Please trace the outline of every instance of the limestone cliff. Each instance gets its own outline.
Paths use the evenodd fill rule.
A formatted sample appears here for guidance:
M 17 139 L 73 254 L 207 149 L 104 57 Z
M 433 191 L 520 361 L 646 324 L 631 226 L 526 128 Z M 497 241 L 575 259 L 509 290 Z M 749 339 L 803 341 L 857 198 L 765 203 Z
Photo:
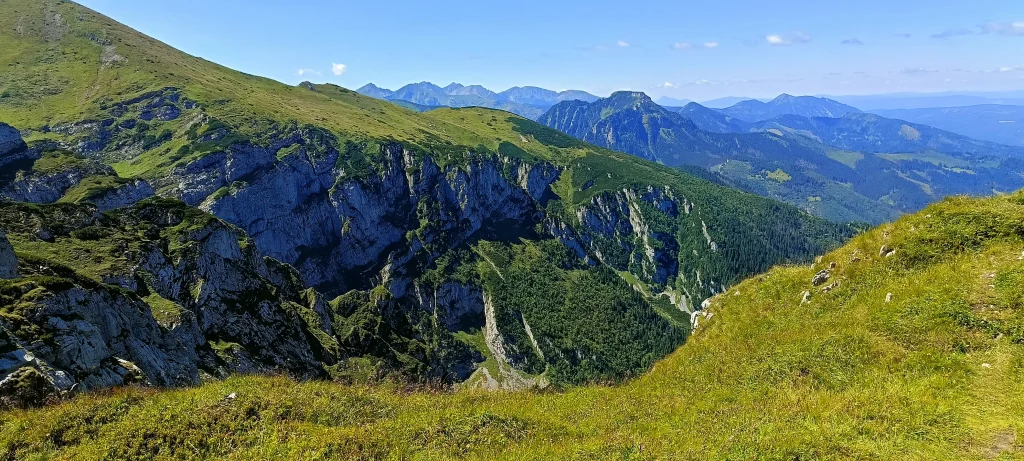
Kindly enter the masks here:
M 308 293 L 294 270 L 259 255 L 242 232 L 218 220 L 171 201 L 150 201 L 109 215 L 98 214 L 92 206 L 66 205 L 41 208 L 14 204 L 0 205 L 2 220 L 15 244 L 28 250 L 21 264 L 21 278 L 0 283 L 0 304 L 4 305 L 0 328 L 9 344 L 0 363 L 0 380 L 27 366 L 38 370 L 60 391 L 95 389 L 136 382 L 159 386 L 197 384 L 202 376 L 225 376 L 230 373 L 280 372 L 308 378 L 326 375 L 325 367 L 338 359 L 327 305 L 314 293 Z M 39 240 L 39 228 L 45 228 L 50 243 Z M 0 244 L 0 260 L 5 266 L 9 259 Z M 49 258 L 50 253 L 61 257 L 61 263 Z

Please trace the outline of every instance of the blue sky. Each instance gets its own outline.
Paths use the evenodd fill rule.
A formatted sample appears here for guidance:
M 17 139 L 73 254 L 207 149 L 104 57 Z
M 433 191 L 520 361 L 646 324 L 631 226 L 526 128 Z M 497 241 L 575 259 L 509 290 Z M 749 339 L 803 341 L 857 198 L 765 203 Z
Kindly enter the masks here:
M 512 2 L 379 0 L 371 2 L 315 0 L 270 1 L 208 0 L 79 0 L 83 4 L 184 51 L 236 69 L 293 84 L 306 80 L 335 83 L 353 89 L 369 82 L 393 89 L 412 82 L 481 84 L 497 92 L 512 86 L 534 85 L 554 89 L 585 89 L 601 96 L 620 89 L 641 90 L 653 95 L 703 100 L 725 96 L 769 97 L 784 92 L 795 94 L 872 94 L 913 91 L 1024 90 L 1024 0 L 807 1 L 803 0 L 631 1 L 627 2 L 530 0 Z

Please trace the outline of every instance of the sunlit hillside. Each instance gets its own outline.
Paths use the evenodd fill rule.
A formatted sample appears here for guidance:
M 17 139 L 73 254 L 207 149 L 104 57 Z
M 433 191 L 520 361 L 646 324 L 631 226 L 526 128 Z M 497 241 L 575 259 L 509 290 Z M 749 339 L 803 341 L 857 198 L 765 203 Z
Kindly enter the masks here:
M 862 235 L 812 266 L 780 267 L 746 281 L 714 299 L 692 340 L 640 378 L 616 387 L 579 387 L 563 393 L 487 393 L 467 391 L 446 393 L 346 386 L 320 382 L 298 384 L 285 378 L 239 377 L 190 389 L 163 392 L 131 388 L 83 396 L 47 409 L 8 413 L 1 416 L 0 448 L 8 458 L 196 457 L 338 459 L 752 459 L 1014 459 L 1020 456 L 1018 434 L 1024 431 L 1024 392 L 1022 388 L 1024 280 L 1024 195 L 1020 193 L 991 199 L 950 199 Z

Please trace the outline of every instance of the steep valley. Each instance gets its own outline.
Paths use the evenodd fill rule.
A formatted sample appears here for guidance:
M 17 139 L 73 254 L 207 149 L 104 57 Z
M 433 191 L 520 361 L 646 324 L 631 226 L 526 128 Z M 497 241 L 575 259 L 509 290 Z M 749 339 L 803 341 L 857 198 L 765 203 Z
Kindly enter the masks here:
M 952 198 L 863 234 L 811 264 L 781 266 L 746 280 L 711 299 L 689 341 L 644 375 L 620 385 L 579 387 L 563 392 L 411 392 L 396 386 L 351 386 L 319 381 L 301 382 L 279 377 L 235 377 L 194 388 L 153 393 L 142 388 L 83 396 L 45 409 L 7 413 L 0 427 L 0 449 L 6 456 L 88 458 L 110 456 L 339 458 L 552 459 L 770 458 L 775 459 L 1013 459 L 1020 456 L 1019 435 L 1024 428 L 1020 364 L 1024 351 L 1020 343 L 1024 233 L 1024 196 L 1017 193 L 990 199 Z
M 440 109 L 420 114 L 331 85 L 288 86 L 233 71 L 181 53 L 71 2 L 8 1 L 0 33 L 9 46 L 0 110 L 3 138 L 0 219 L 19 261 L 21 277 L 4 283 L 11 357 L 4 365 L 5 380 L 33 368 L 60 393 L 138 382 L 161 386 L 190 384 L 235 373 L 281 373 L 354 382 L 401 381 L 508 388 L 618 381 L 638 374 L 686 340 L 691 314 L 710 296 L 777 263 L 806 261 L 856 233 L 853 228 L 815 218 L 793 207 L 747 194 L 628 155 L 595 147 L 509 113 L 480 108 Z M 118 305 L 141 311 L 139 319 L 154 333 L 132 342 L 164 344 L 147 354 L 120 346 L 126 321 L 96 318 L 102 304 L 60 301 L 89 290 L 106 290 Z M 171 232 L 192 221 L 224 229 L 214 250 L 202 244 L 200 234 Z M 261 327 L 297 342 L 281 350 L 267 349 Z M 161 323 L 158 316 L 172 304 L 197 321 Z M 171 381 L 157 356 L 185 353 Z M 64 357 L 63 344 L 94 344 L 96 353 Z M 53 309 L 64 309 L 71 323 L 52 326 Z M 182 257 L 175 248 L 197 244 L 200 253 Z M 255 309 L 268 324 L 252 326 L 250 317 Z M 20 86 L 34 75 L 47 76 L 34 87 Z M 177 346 L 153 337 L 187 337 Z M 289 275 L 270 277 L 268 267 L 280 267 Z M 238 273 L 221 273 L 221 266 L 240 266 Z M 125 246 L 147 245 L 125 254 Z

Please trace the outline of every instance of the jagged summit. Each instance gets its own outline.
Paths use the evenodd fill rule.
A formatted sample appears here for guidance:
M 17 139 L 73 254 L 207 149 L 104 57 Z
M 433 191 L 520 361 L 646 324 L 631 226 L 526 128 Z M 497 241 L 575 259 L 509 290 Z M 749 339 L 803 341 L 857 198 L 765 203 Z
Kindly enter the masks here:
M 465 85 L 454 82 L 442 88 L 430 82 L 423 82 L 404 86 L 397 91 L 383 90 L 371 84 L 365 86 L 357 90 L 360 94 L 401 103 L 411 103 L 431 107 L 460 107 L 475 106 L 495 108 L 509 111 L 534 120 L 547 109 L 558 102 L 576 100 L 592 101 L 599 98 L 583 91 L 571 90 L 559 92 L 533 86 L 513 87 L 499 93 L 490 90 L 480 85 Z
M 389 90 L 380 88 L 375 85 L 371 83 L 360 88 L 356 91 L 360 94 L 380 99 L 384 99 L 394 94 L 394 91 Z

